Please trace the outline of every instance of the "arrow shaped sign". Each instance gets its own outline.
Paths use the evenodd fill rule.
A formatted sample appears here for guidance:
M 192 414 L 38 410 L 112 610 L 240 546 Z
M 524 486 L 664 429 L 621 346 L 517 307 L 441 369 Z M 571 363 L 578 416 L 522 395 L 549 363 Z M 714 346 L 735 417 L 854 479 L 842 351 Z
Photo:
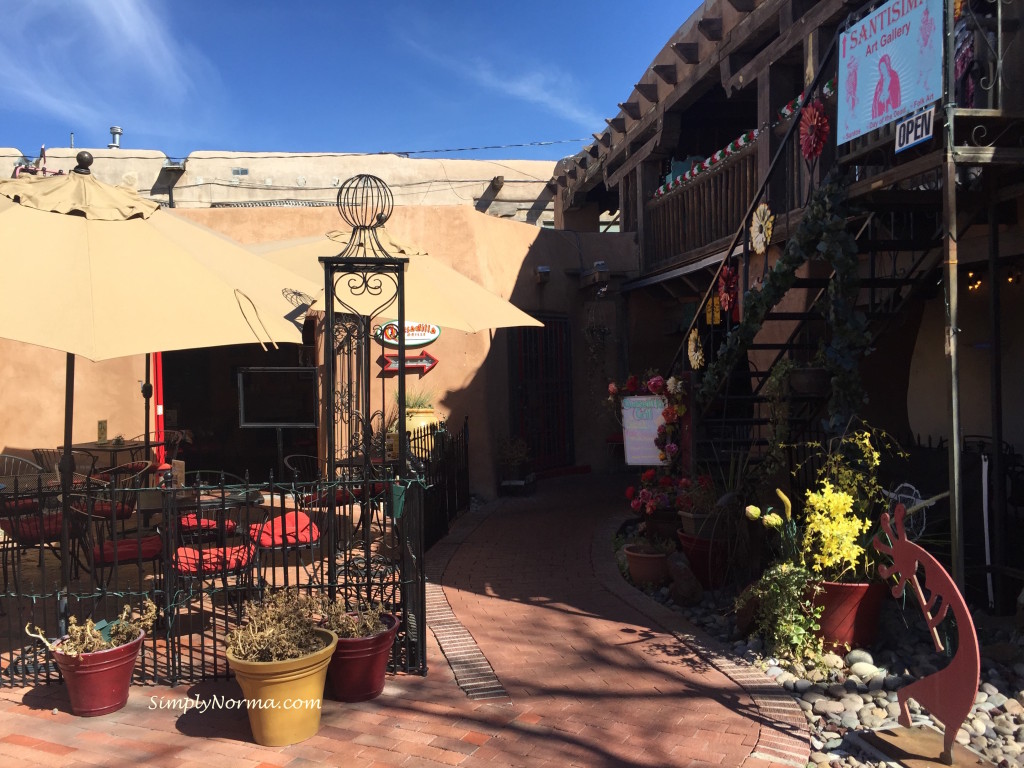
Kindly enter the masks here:
M 425 350 L 414 356 L 407 354 L 405 360 L 405 369 L 407 373 L 417 371 L 422 376 L 431 370 L 440 361 Z M 383 367 L 381 372 L 384 374 L 397 374 L 399 371 L 399 354 L 390 354 L 385 352 L 382 356 Z

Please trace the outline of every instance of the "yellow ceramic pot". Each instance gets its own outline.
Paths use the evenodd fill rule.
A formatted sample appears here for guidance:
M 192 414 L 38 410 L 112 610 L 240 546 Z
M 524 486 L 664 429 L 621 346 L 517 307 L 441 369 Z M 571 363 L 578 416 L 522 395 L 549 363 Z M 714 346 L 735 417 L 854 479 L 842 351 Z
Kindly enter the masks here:
M 319 728 L 322 701 L 328 665 L 336 648 L 338 639 L 335 632 L 319 628 L 315 631 L 325 642 L 324 648 L 316 653 L 291 660 L 265 662 L 245 661 L 235 658 L 229 650 L 226 656 L 246 699 L 248 717 L 255 742 L 264 746 L 285 746 L 303 741 L 315 735 Z

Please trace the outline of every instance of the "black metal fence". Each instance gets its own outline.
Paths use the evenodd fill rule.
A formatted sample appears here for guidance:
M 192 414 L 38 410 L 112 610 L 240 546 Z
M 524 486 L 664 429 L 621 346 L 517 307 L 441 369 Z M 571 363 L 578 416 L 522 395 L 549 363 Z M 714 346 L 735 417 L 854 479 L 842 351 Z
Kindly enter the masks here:
M 450 435 L 442 423 L 411 435 L 417 452 L 431 446 L 423 461 L 423 474 L 411 480 L 395 478 L 388 469 L 370 478 L 344 472 L 335 482 L 321 477 L 294 477 L 283 483 L 225 483 L 223 478 L 171 490 L 140 487 L 115 488 L 114 482 L 87 480 L 75 489 L 66 515 L 58 487 L 37 477 L 15 480 L 0 492 L 0 564 L 4 569 L 0 606 L 0 686 L 21 686 L 60 679 L 44 645 L 25 634 L 26 623 L 39 627 L 46 638 L 62 637 L 72 616 L 79 622 L 116 618 L 126 604 L 137 615 L 147 597 L 159 606 L 158 622 L 145 641 L 135 673 L 136 682 L 178 683 L 228 676 L 224 637 L 242 619 L 246 601 L 258 599 L 269 590 L 298 589 L 312 596 L 341 601 L 349 608 L 379 603 L 399 618 L 400 628 L 391 659 L 391 670 L 425 674 L 425 589 L 423 559 L 425 536 L 442 537 L 451 518 L 468 504 L 467 428 Z

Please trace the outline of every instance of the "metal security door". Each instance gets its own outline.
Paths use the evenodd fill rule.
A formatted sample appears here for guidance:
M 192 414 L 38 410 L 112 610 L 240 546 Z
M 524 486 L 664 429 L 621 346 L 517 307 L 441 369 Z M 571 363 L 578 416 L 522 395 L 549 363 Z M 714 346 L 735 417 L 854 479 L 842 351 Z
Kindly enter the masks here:
M 510 385 L 510 437 L 524 439 L 529 448 L 533 469 L 537 471 L 572 465 L 574 460 L 572 401 L 571 353 L 568 320 L 563 317 L 538 317 L 544 324 L 543 328 L 510 328 L 509 363 Z

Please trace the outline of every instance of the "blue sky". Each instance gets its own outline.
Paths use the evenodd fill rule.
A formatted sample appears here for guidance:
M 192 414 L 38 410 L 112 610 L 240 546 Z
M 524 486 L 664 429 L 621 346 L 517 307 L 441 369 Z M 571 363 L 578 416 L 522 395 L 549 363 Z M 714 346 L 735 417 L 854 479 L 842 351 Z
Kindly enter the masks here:
M 123 127 L 122 147 L 156 149 L 178 157 L 199 150 L 307 152 L 408 152 L 581 139 L 601 131 L 661 48 L 698 5 L 698 1 L 621 3 L 607 0 L 498 3 L 475 0 L 409 2 L 164 0 L 0 0 L 4 27 L 0 49 L 0 146 L 14 146 L 33 158 L 41 145 L 67 147 L 73 131 L 77 147 L 105 147 L 111 124 Z M 579 152 L 586 141 L 444 154 L 449 157 L 554 159 Z

